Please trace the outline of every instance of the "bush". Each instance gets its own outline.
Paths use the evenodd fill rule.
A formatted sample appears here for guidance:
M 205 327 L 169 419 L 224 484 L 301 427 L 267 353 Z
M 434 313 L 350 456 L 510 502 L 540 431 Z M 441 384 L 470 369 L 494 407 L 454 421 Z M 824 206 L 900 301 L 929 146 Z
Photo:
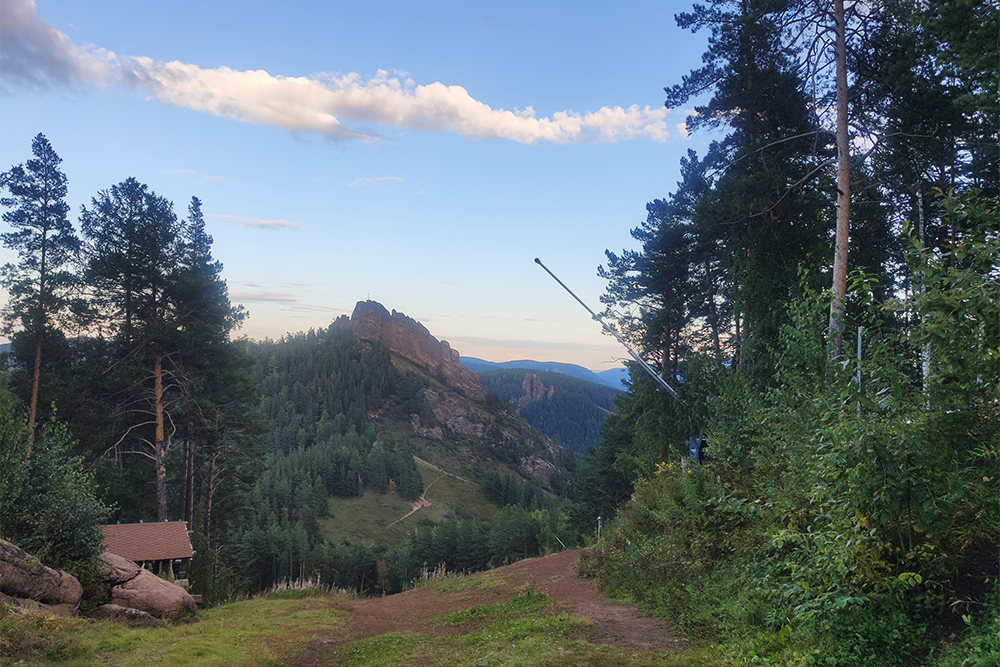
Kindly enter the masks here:
M 100 527 L 107 519 L 110 510 L 98 499 L 92 476 L 84 471 L 80 460 L 69 455 L 71 443 L 66 428 L 54 422 L 40 424 L 36 429 L 33 443 L 29 436 L 26 420 L 18 416 L 9 397 L 0 393 L 0 530 L 4 538 L 31 553 L 48 566 L 64 570 L 88 579 L 95 568 L 95 560 L 103 552 L 103 535 Z

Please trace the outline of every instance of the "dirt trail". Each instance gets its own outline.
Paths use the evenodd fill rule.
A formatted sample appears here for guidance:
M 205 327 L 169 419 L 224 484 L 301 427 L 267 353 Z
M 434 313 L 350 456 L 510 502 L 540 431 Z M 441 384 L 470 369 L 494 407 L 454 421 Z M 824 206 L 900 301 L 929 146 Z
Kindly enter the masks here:
M 634 607 L 618 604 L 602 595 L 594 582 L 578 578 L 573 567 L 581 551 L 573 550 L 530 560 L 471 576 L 480 581 L 441 592 L 442 585 L 430 585 L 388 597 L 360 600 L 347 609 L 352 616 L 337 637 L 314 640 L 307 651 L 291 663 L 296 667 L 310 667 L 330 664 L 329 657 L 338 645 L 389 632 L 410 631 L 441 635 L 461 632 L 461 628 L 442 624 L 442 619 L 449 614 L 476 606 L 505 601 L 527 585 L 545 594 L 572 615 L 589 618 L 597 621 L 583 630 L 588 640 L 598 644 L 620 645 L 645 650 L 681 650 L 689 646 L 673 636 L 664 622 L 639 615 Z
M 410 512 L 389 524 L 386 528 L 387 530 L 398 523 L 411 516 L 420 509 L 431 505 L 430 501 L 427 500 L 426 495 L 427 491 L 438 481 L 444 476 L 443 474 L 434 480 L 426 487 L 421 495 L 417 500 L 413 502 Z

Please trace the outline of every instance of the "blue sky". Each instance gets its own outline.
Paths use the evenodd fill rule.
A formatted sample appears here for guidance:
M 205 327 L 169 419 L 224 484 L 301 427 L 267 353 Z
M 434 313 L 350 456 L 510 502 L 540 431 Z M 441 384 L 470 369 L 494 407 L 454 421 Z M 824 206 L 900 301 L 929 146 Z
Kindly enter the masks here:
M 80 0 L 3 0 L 0 33 L 0 169 L 27 160 L 33 135 L 43 132 L 64 161 L 73 219 L 98 191 L 133 176 L 172 201 L 182 216 L 192 195 L 200 197 L 233 300 L 252 314 L 241 333 L 257 339 L 324 326 L 368 297 L 416 319 L 463 354 L 498 361 L 526 358 L 576 363 L 600 372 L 628 354 L 532 261 L 537 256 L 596 310 L 605 285 L 596 273 L 605 251 L 634 246 L 628 231 L 644 219 L 646 202 L 666 196 L 677 182 L 679 158 L 691 147 L 703 154 L 707 137 L 688 137 L 682 126 L 687 109 L 665 110 L 663 89 L 699 64 L 705 37 L 678 30 L 672 16 L 690 5 L 678 2 L 227 2 Z

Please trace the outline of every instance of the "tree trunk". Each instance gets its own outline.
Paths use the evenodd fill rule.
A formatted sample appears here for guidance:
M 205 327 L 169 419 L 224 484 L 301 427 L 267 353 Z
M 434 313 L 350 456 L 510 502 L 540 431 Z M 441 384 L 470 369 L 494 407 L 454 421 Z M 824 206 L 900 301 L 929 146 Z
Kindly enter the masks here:
M 711 266 L 709 260 L 704 261 L 706 295 L 708 300 L 710 329 L 714 355 L 717 361 L 722 359 L 719 331 L 719 320 L 718 311 L 711 279 Z
M 157 521 L 167 521 L 167 500 L 165 458 L 168 448 L 168 444 L 165 432 L 165 420 L 163 398 L 163 380 L 162 357 L 158 355 L 154 357 L 153 377 L 154 381 L 154 420 L 155 426 L 154 449 L 154 458 L 156 470 L 156 493 Z
M 212 541 L 212 510 L 214 489 L 216 481 L 216 461 L 218 454 L 214 451 L 209 458 L 209 464 L 206 494 L 205 527 L 205 535 L 207 540 Z
M 37 415 L 37 409 L 39 393 L 40 379 L 40 372 L 42 353 L 42 334 L 39 330 L 36 335 L 36 340 L 30 403 L 28 429 L 28 445 L 25 457 L 26 464 L 30 458 Z
M 185 481 L 185 496 L 184 519 L 190 525 L 193 519 L 194 495 L 194 442 L 190 438 L 185 441 L 185 455 L 187 462 L 187 467 Z
M 193 442 L 190 435 L 183 440 L 181 497 L 180 508 L 181 520 L 191 523 L 193 510 Z
M 848 117 L 848 93 L 846 59 L 846 32 L 844 0 L 834 0 L 834 18 L 836 37 L 835 57 L 836 63 L 836 132 L 837 154 L 837 179 L 835 252 L 833 268 L 833 294 L 831 303 L 829 327 L 830 339 L 830 359 L 835 360 L 840 358 L 842 350 L 848 259 L 851 192 L 851 174 Z

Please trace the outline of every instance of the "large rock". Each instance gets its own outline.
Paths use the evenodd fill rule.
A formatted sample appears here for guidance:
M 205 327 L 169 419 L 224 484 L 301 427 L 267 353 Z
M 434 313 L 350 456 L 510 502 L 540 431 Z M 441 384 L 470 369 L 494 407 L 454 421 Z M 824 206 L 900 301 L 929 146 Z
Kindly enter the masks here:
M 72 615 L 76 613 L 82 596 L 82 588 L 78 580 L 68 573 L 47 567 L 36 558 L 16 545 L 0 539 L 0 593 L 22 601 L 33 600 L 44 605 L 46 609 L 62 615 Z
M 45 604 L 33 599 L 9 596 L 0 592 L 0 603 L 16 608 L 19 611 L 40 614 L 50 616 L 72 617 L 76 615 L 78 610 L 78 605 L 72 604 Z
M 461 365 L 459 352 L 452 349 L 447 341 L 439 341 L 419 322 L 393 310 L 391 314 L 379 302 L 369 301 L 358 302 L 350 320 L 350 329 L 360 338 L 379 341 L 391 350 L 422 366 L 433 372 L 440 372 L 449 386 L 461 390 L 469 397 L 479 401 L 484 400 L 486 394 L 477 375 L 469 369 Z
M 195 611 L 195 602 L 191 595 L 182 588 L 164 580 L 144 569 L 140 569 L 136 576 L 124 583 L 113 587 L 111 591 L 111 604 L 147 612 L 153 616 L 167 620 L 172 620 Z
M 101 574 L 103 578 L 109 585 L 114 586 L 125 583 L 133 579 L 138 575 L 141 568 L 134 562 L 117 555 L 110 552 L 104 552 L 100 557 L 102 563 L 101 570 Z
M 91 611 L 89 615 L 91 618 L 110 621 L 120 623 L 134 627 L 160 627 L 164 625 L 163 621 L 153 616 L 147 612 L 132 608 L 124 607 L 113 604 L 104 604 Z
M 531 476 L 547 487 L 551 488 L 551 478 L 555 471 L 555 466 L 551 462 L 536 456 L 532 455 L 530 456 L 525 456 L 520 459 L 520 467 L 522 471 Z

